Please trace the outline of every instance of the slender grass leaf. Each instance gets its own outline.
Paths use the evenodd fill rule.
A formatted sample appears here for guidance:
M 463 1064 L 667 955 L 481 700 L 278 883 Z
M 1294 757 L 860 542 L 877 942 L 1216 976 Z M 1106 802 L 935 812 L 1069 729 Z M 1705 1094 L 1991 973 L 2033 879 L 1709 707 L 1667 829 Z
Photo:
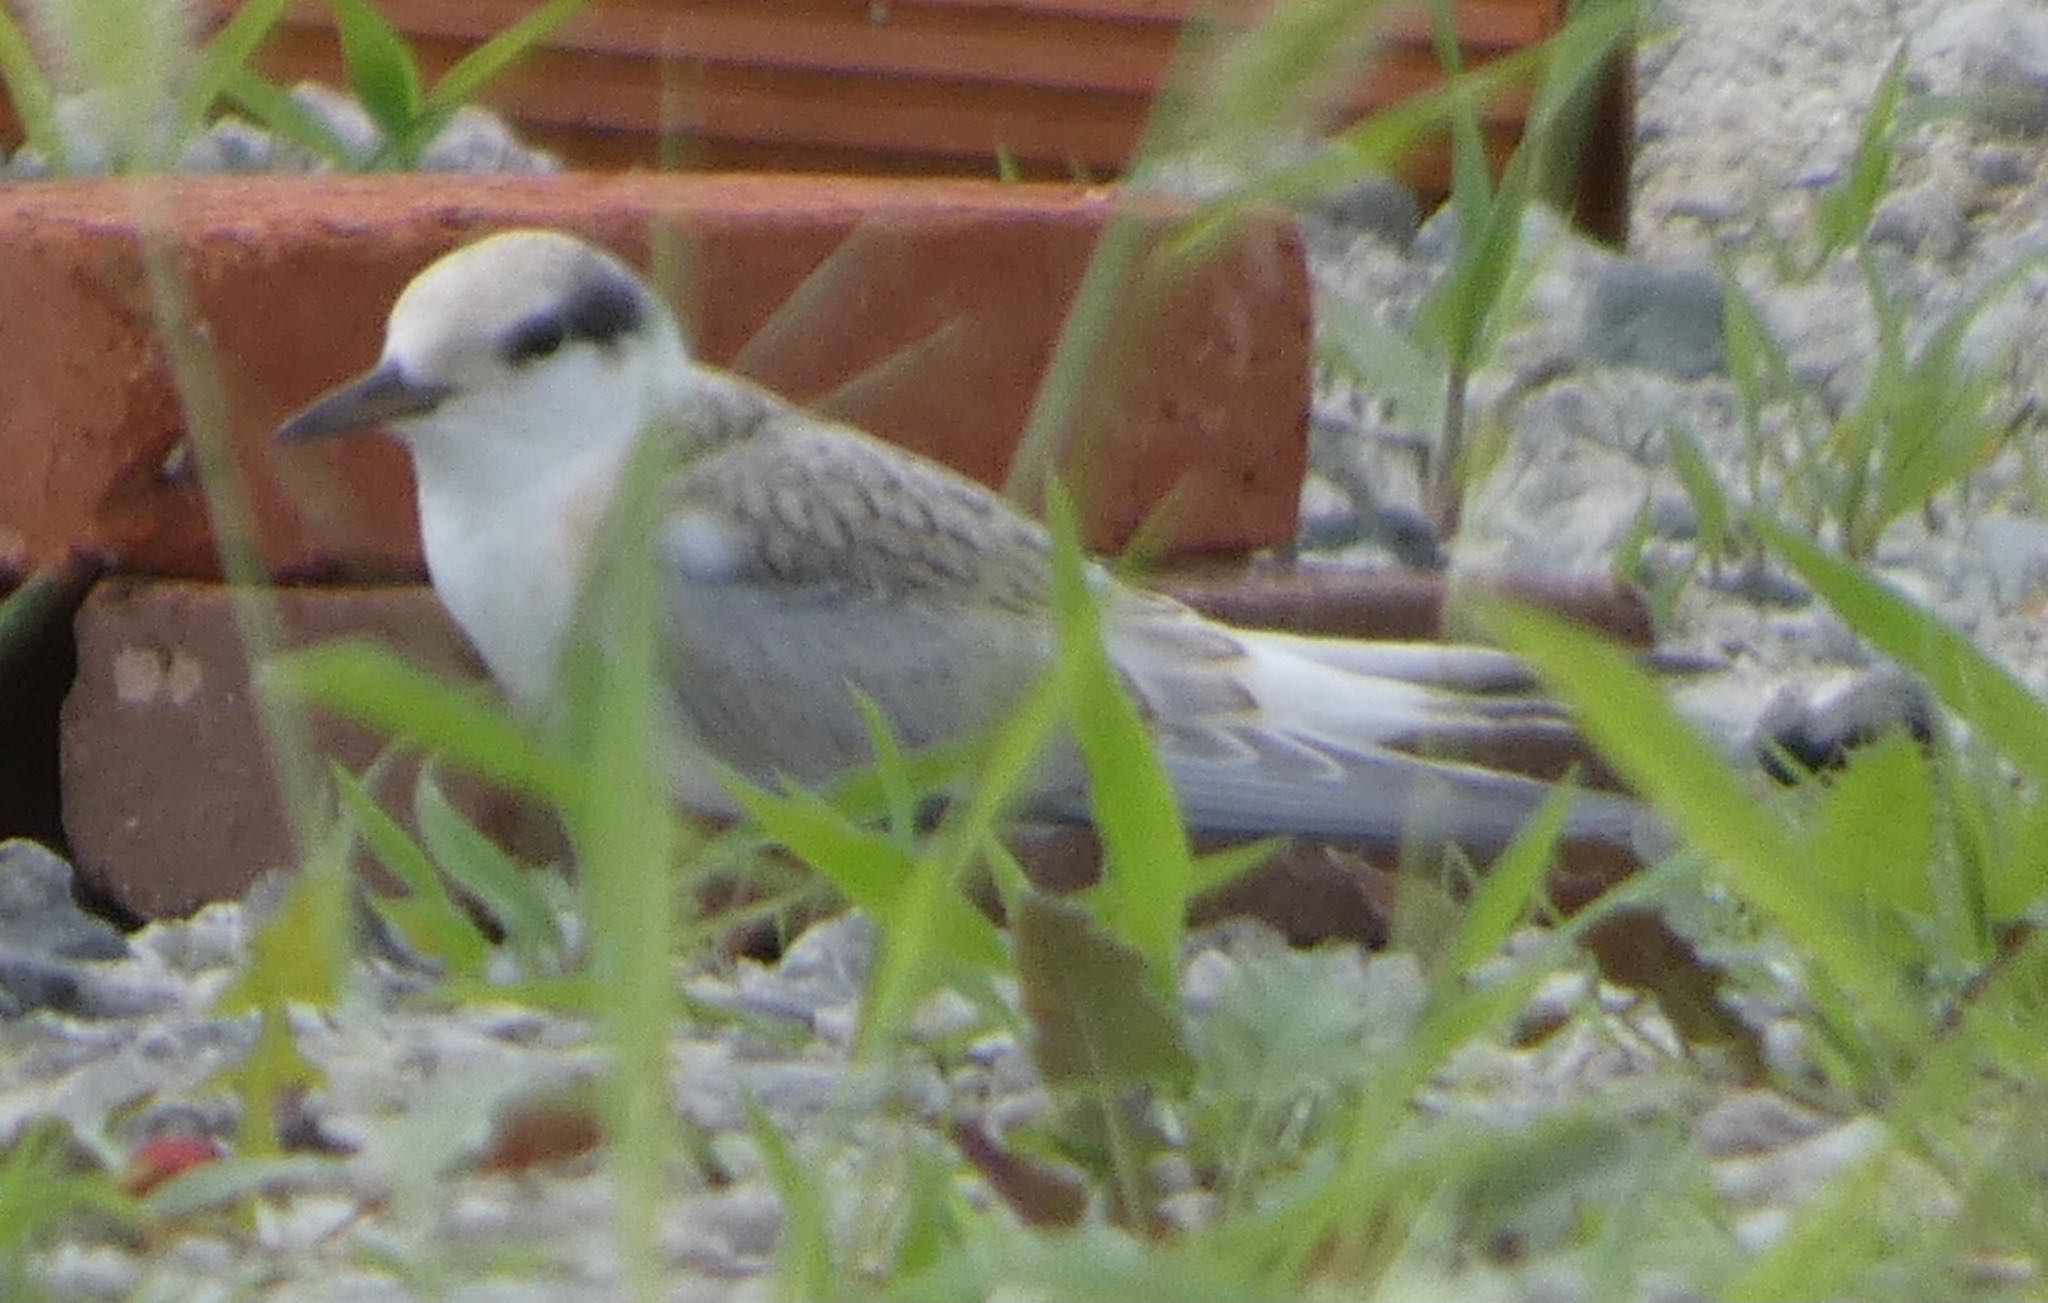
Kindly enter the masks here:
M 1333 296 L 1317 305 L 1317 352 L 1319 361 L 1334 368 L 1376 396 L 1391 403 L 1399 420 L 1412 429 L 1434 431 L 1442 426 L 1446 377 L 1443 362 L 1406 332 L 1395 329 Z
M 1146 957 L 1110 933 L 1085 908 L 1035 894 L 1027 895 L 1013 924 L 1017 947 L 1017 970 L 1025 1007 L 1036 1033 L 1033 1053 L 1048 1084 L 1056 1089 L 1081 1089 L 1101 1097 L 1132 1085 L 1155 1084 L 1182 1090 L 1193 1081 L 1194 1066 L 1177 1008 L 1155 992 L 1144 978 Z
M 1616 649 L 1551 614 L 1520 605 L 1496 603 L 1485 617 L 1511 648 L 1531 662 L 1603 755 L 1693 843 L 1712 857 L 1724 882 L 1775 922 L 1886 1036 L 1900 1033 L 1910 1021 L 1899 975 L 1885 958 L 1854 944 L 1832 900 L 1798 871 L 1800 846 L 1790 827 L 1744 785 L 1705 739 L 1678 718 L 1653 680 Z
M 848 1293 L 840 1284 L 834 1264 L 824 1186 L 798 1159 L 788 1141 L 775 1126 L 757 1100 L 749 1094 L 743 1098 L 751 1134 L 763 1161 L 764 1169 L 779 1198 L 783 1216 L 781 1234 L 777 1250 L 777 1272 L 783 1298 L 794 1301 L 826 1301 L 846 1297 Z
M 744 812 L 772 839 L 809 864 L 851 902 L 889 928 L 901 906 L 909 883 L 925 869 L 899 840 L 852 823 L 818 797 L 800 790 L 778 797 L 734 778 L 727 785 Z M 961 895 L 941 907 L 946 917 L 936 942 L 949 958 L 976 967 L 997 967 L 1006 961 L 1006 952 L 996 927 Z
M 1536 900 L 1577 791 L 1567 785 L 1552 792 L 1536 814 L 1480 880 L 1466 906 L 1440 962 L 1444 972 L 1464 974 L 1497 952 Z
M 463 818 L 446 797 L 430 772 L 422 769 L 414 790 L 414 817 L 424 844 L 440 867 L 459 888 L 477 900 L 504 931 L 507 942 L 528 972 L 534 972 L 546 957 L 560 954 L 564 942 L 549 897 L 533 882 L 534 875 Z
M 446 115 L 471 102 L 488 83 L 519 62 L 584 8 L 588 0 L 549 0 L 518 21 L 494 34 L 459 60 L 435 84 L 418 106 L 426 114 Z
M 414 667 L 383 646 L 364 640 L 345 640 L 271 658 L 260 670 L 260 685 L 306 704 L 318 706 L 439 757 L 442 761 L 558 807 L 570 800 L 578 780 L 574 768 L 546 750 L 480 691 L 461 689 Z
M 1189 843 L 1171 782 L 1151 742 L 1150 732 L 1104 648 L 1100 609 L 1089 585 L 1092 572 L 1083 558 L 1071 503 L 1056 484 L 1051 499 L 1050 521 L 1055 540 L 1053 591 L 1063 653 L 1075 666 L 1070 722 L 1089 775 L 1092 814 L 1104 848 L 1103 916 L 1113 931 L 1145 956 L 1155 990 L 1166 994 L 1174 989 L 1192 879 Z
M 413 52 L 397 29 L 367 0 L 330 0 L 333 8 L 346 77 L 355 96 L 389 140 L 405 138 L 422 105 L 421 80 Z
M 32 45 L 10 13 L 0 8 L 0 79 L 4 79 L 9 98 L 22 129 L 25 145 L 38 151 L 59 176 L 67 171 L 67 152 L 64 134 L 56 118 L 54 93 L 36 60 Z
M 1844 176 L 1823 195 L 1815 223 L 1816 264 L 1825 264 L 1834 255 L 1861 240 L 1886 189 L 1893 165 L 1897 111 L 1905 88 L 1908 42 L 1901 41 L 1868 107 L 1851 162 Z
M 1845 767 L 1834 776 L 1818 805 L 1817 822 L 1810 833 L 1803 871 L 1845 900 L 1863 904 L 1876 919 L 1890 921 L 1892 931 L 1903 928 L 1906 917 L 1932 918 L 1937 904 L 1929 869 L 1934 853 L 1936 793 L 1929 764 L 1916 742 L 1902 731 L 1856 750 Z M 1872 940 L 1902 940 L 1896 937 L 1876 937 Z
M 350 820 L 376 859 L 404 885 L 410 895 L 402 899 L 375 898 L 372 905 L 425 954 L 443 964 L 451 976 L 475 976 L 481 973 L 491 948 L 489 940 L 448 889 L 426 853 L 378 803 L 354 776 L 336 765 L 332 776 Z
M 242 0 L 214 34 L 199 55 L 183 100 L 180 139 L 188 137 L 204 123 L 217 102 L 238 82 L 255 77 L 249 68 L 250 60 L 290 5 L 290 0 Z
M 334 1182 L 347 1179 L 348 1160 L 314 1154 L 291 1154 L 260 1157 L 229 1156 L 191 1168 L 154 1189 L 141 1206 L 153 1222 L 168 1223 L 300 1188 L 331 1188 Z
M 1286 839 L 1276 837 L 1207 852 L 1193 857 L 1189 880 L 1189 899 L 1194 900 L 1223 889 L 1266 864 L 1286 846 Z
M 1967 637 L 1875 581 L 1850 562 L 1833 557 L 1815 543 L 1765 516 L 1754 520 L 1756 531 L 1860 634 L 1880 650 L 1922 676 L 1939 698 L 2039 785 L 2048 786 L 2048 705 Z
M 853 698 L 875 757 L 874 769 L 888 809 L 890 831 L 900 845 L 911 846 L 916 830 L 916 793 L 905 754 L 889 722 L 871 696 L 856 689 Z
M 271 133 L 319 157 L 342 167 L 353 167 L 361 162 L 350 145 L 325 121 L 305 108 L 286 91 L 246 69 L 234 68 L 222 75 L 220 94 Z
M 1069 714 L 1075 656 L 1063 646 L 1052 666 L 1009 716 L 998 723 L 980 756 L 969 791 L 951 805 L 935 839 L 937 848 L 918 864 L 871 973 L 859 1043 L 864 1052 L 896 1034 L 938 973 L 939 942 L 959 903 L 960 879 L 971 862 L 997 840 L 998 827 L 1037 768 L 1046 742 Z
M 1693 509 L 1697 520 L 1696 535 L 1700 549 L 1710 555 L 1724 555 L 1729 544 L 1731 512 L 1727 497 L 1699 441 L 1689 430 L 1671 425 L 1666 431 L 1666 445 L 1671 465 Z

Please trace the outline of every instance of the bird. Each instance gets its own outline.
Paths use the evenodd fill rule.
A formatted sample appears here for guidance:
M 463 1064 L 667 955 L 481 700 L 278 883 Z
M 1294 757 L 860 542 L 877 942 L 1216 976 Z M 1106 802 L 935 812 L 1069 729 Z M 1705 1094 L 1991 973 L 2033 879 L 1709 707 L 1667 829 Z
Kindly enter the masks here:
M 409 282 L 390 309 L 380 357 L 368 371 L 318 397 L 277 428 L 282 445 L 377 428 L 402 442 L 413 462 L 423 554 L 433 589 L 516 708 L 547 710 L 607 513 L 634 452 L 655 428 L 666 432 L 649 538 L 659 599 L 660 701 L 673 797 L 708 816 L 738 813 L 729 778 L 819 786 L 875 760 L 860 695 L 873 703 L 906 747 L 934 746 L 989 730 L 1028 693 L 1056 656 L 1053 539 L 1044 525 L 983 484 L 695 359 L 668 304 L 620 258 L 572 234 L 525 228 L 491 235 L 444 254 Z M 1420 828 L 1479 850 L 1507 845 L 1552 793 L 1548 783 L 1442 755 L 1445 741 L 1479 743 L 1531 727 L 1569 729 L 1513 655 L 1486 647 L 1368 641 L 1233 627 L 1087 562 L 1107 656 L 1145 722 L 1191 833 L 1399 843 Z M 1655 815 L 1622 793 L 1575 793 L 1565 835 L 1632 849 L 1658 841 Z M 1034 774 L 1026 812 L 1064 821 L 1088 818 L 1086 778 L 1072 743 L 1058 743 Z

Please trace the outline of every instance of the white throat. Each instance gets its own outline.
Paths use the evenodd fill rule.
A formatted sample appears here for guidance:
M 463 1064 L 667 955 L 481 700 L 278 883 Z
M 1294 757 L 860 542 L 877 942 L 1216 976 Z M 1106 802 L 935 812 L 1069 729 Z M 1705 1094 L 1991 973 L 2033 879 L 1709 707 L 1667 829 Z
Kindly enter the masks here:
M 561 375 L 517 393 L 472 395 L 405 430 L 417 476 L 423 549 L 437 594 L 515 704 L 530 708 L 545 702 L 554 692 L 562 647 L 594 540 L 612 502 L 617 480 L 648 417 L 649 395 L 608 391 L 587 375 Z

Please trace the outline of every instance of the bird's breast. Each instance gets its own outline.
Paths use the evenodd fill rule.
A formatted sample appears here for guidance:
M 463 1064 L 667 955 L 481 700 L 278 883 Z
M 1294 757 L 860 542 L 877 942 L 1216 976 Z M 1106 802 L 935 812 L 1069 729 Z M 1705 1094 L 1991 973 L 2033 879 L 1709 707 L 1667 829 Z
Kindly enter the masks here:
M 422 543 L 435 592 L 482 658 L 505 694 L 523 707 L 543 702 L 553 691 L 562 645 L 605 506 L 593 486 L 543 485 L 550 490 L 479 502 L 460 496 L 436 496 L 423 483 L 421 495 Z

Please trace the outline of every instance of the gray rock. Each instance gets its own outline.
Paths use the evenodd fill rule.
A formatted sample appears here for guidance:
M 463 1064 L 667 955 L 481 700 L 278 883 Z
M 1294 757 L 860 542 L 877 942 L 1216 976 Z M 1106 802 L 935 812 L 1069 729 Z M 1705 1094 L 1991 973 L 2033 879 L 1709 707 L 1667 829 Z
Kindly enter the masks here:
M 1976 184 L 1986 189 L 2002 189 L 2022 186 L 2033 176 L 2033 166 L 2028 155 L 2015 148 L 1999 145 L 1988 145 L 1973 152 L 1970 158 L 1971 174 Z
M 1723 1158 L 1764 1153 L 1776 1150 L 1819 1133 L 1830 1125 L 1829 1119 L 1770 1090 L 1749 1090 L 1721 1098 L 1693 1123 L 1693 1139 L 1709 1157 Z
M 1380 503 L 1361 515 L 1361 539 L 1377 545 L 1402 564 L 1414 569 L 1443 570 L 1448 564 L 1448 558 L 1433 524 L 1417 510 L 1400 504 Z
M 524 146 L 503 119 L 474 105 L 464 105 L 421 153 L 418 170 L 469 173 L 552 173 L 560 170 L 560 163 L 552 154 Z
M 354 166 L 365 165 L 376 153 L 383 143 L 382 132 L 357 100 L 349 94 L 315 82 L 303 81 L 290 88 L 289 97 L 298 107 L 325 127 L 335 138 L 343 152 L 342 161 Z
M 1987 516 L 1975 523 L 1972 532 L 1976 555 L 1988 573 L 1993 599 L 2005 606 L 2019 606 L 2048 587 L 2048 522 L 2021 516 Z
M 1296 541 L 1299 548 L 1305 551 L 1334 551 L 1357 544 L 1366 537 L 1365 524 L 1352 497 L 1329 478 L 1312 470 L 1304 478 L 1301 494 Z
M 1871 219 L 1868 235 L 1871 242 L 1895 247 L 1910 255 L 1952 259 L 1962 251 L 1969 227 L 1963 209 L 1946 187 L 1930 182 L 1893 193 L 1881 202 Z
M 1765 771 L 1782 781 L 1796 781 L 1803 773 L 1840 767 L 1853 750 L 1901 729 L 1920 742 L 1932 741 L 1937 724 L 1935 706 L 1927 690 L 1918 680 L 1894 668 L 1887 667 L 1826 683 L 1815 689 L 1796 687 L 1784 689 L 1766 708 L 1758 724 L 1753 752 Z
M 1685 378 L 1696 378 L 1720 372 L 1725 366 L 1723 319 L 1725 295 L 1718 273 L 1699 266 L 1662 266 L 1624 258 L 1607 263 L 1597 272 L 1580 347 L 1586 355 L 1601 362 L 1642 368 Z
M 182 172 L 226 174 L 301 173 L 313 171 L 322 161 L 314 154 L 242 119 L 230 116 L 220 119 L 190 141 L 181 153 L 177 167 Z
M 73 899 L 73 870 L 67 862 L 37 843 L 21 838 L 0 843 L 0 946 L 16 952 L 56 959 L 106 960 L 128 956 L 129 945 L 117 929 L 82 910 Z
M 2048 12 L 2025 0 L 1972 0 L 1949 8 L 1913 42 L 1908 67 L 1915 88 L 1962 101 L 1979 121 L 1997 130 L 2026 134 L 2048 132 Z
M 1736 1205 L 1781 1207 L 1803 1201 L 1819 1190 L 1833 1176 L 1881 1148 L 1887 1141 L 1886 1127 L 1876 1119 L 1864 1116 L 1761 1154 L 1725 1159 L 1714 1164 L 1714 1184 L 1723 1198 Z
M 1319 199 L 1304 215 L 1348 233 L 1373 237 L 1397 249 L 1406 249 L 1413 244 L 1420 226 L 1419 206 L 1414 191 L 1391 177 L 1375 175 L 1357 182 L 1345 189 Z
M 1689 541 L 1697 537 L 1699 522 L 1698 513 L 1691 500 L 1682 494 L 1660 493 L 1651 501 L 1648 528 L 1653 537 L 1675 541 Z

